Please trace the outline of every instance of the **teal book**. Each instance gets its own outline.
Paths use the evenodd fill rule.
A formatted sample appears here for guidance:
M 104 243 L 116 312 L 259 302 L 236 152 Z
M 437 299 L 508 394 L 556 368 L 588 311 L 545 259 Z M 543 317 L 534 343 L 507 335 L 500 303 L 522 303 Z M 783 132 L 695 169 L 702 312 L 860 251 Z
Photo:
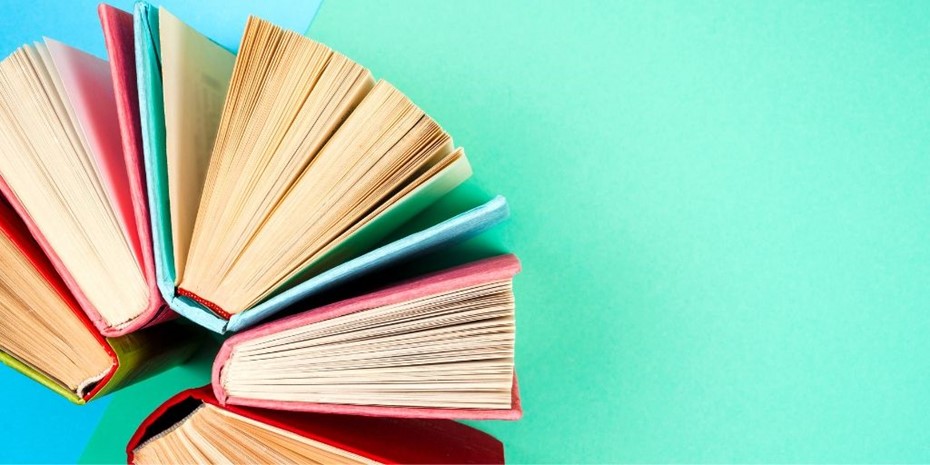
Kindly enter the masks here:
M 469 239 L 507 218 L 509 209 L 503 197 L 462 204 L 430 224 L 412 221 L 472 175 L 464 150 L 455 147 L 449 134 L 390 83 L 375 80 L 367 69 L 320 43 L 256 18 L 249 19 L 237 56 L 196 31 L 165 10 L 140 1 L 135 8 L 136 55 L 145 166 L 158 288 L 172 309 L 191 320 L 218 333 L 242 330 L 323 291 L 414 257 Z

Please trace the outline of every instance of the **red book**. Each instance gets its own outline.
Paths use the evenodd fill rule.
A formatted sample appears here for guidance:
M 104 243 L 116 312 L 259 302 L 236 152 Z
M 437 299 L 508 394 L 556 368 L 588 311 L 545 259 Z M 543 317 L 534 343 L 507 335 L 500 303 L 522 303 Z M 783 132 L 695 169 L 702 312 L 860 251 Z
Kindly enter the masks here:
M 140 447 L 162 436 L 186 421 L 197 408 L 206 404 L 266 426 L 293 434 L 375 462 L 391 464 L 428 464 L 449 463 L 504 464 L 503 445 L 493 437 L 470 427 L 448 420 L 397 419 L 287 412 L 226 405 L 221 405 L 214 396 L 210 385 L 201 388 L 184 391 L 169 399 L 144 420 L 127 445 L 127 463 L 136 464 L 136 454 Z M 264 447 L 274 447 L 273 442 L 265 442 Z
M 220 403 L 280 410 L 405 418 L 433 418 L 467 420 L 518 420 L 523 414 L 513 365 L 515 310 L 511 284 L 521 265 L 514 255 L 501 255 L 412 280 L 379 291 L 307 311 L 245 331 L 226 340 L 214 361 L 212 386 Z
M 8 203 L 0 197 L 0 234 L 15 247 L 5 253 L 22 256 L 56 296 L 72 314 L 69 318 L 78 320 L 80 328 L 88 334 L 75 335 L 71 326 L 56 327 L 54 333 L 59 338 L 54 347 L 43 347 L 41 341 L 34 341 L 27 352 L 51 354 L 60 353 L 55 350 L 63 346 L 68 349 L 59 355 L 64 358 L 78 358 L 68 353 L 77 350 L 72 343 L 73 338 L 91 336 L 110 358 L 109 368 L 98 377 L 90 378 L 80 389 L 72 389 L 59 380 L 37 367 L 38 362 L 55 362 L 44 359 L 30 361 L 28 354 L 14 350 L 0 351 L 0 361 L 46 386 L 73 402 L 80 404 L 158 372 L 188 357 L 195 348 L 191 330 L 170 324 L 137 332 L 131 335 L 111 338 L 103 337 L 91 322 L 39 246 L 29 233 L 27 226 Z M 29 317 L 30 308 L 41 304 L 42 300 L 36 295 L 27 295 L 22 317 L 14 318 L 15 313 L 4 315 L 14 324 L 18 324 L 17 333 L 23 334 L 27 331 L 48 331 L 35 316 Z M 0 346 L 20 346 L 24 344 L 2 343 L 7 339 L 15 338 L 17 334 L 3 332 L 4 327 L 0 324 Z M 3 311 L 16 312 L 16 306 L 10 305 Z M 59 307 L 44 308 L 45 313 L 56 311 Z M 5 263 L 11 263 L 13 257 L 3 257 Z M 0 296 L 6 297 L 6 290 Z M 32 324 L 31 328 L 23 327 Z

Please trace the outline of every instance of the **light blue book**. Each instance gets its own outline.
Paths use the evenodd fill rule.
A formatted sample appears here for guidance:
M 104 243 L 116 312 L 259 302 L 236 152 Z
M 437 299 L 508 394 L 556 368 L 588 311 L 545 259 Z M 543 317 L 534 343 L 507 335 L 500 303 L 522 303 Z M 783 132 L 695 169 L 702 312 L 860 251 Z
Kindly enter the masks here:
M 158 287 L 165 301 L 170 303 L 174 296 L 174 261 L 171 242 L 170 223 L 161 220 L 167 216 L 167 167 L 165 161 L 165 125 L 161 71 L 160 42 L 158 8 L 144 2 L 137 2 L 134 8 L 135 47 L 139 98 L 147 192 L 150 210 L 152 237 Z
M 235 55 L 182 23 L 165 10 L 139 1 L 134 11 L 141 120 L 143 127 L 144 156 L 158 287 L 168 305 L 179 314 L 217 333 L 239 331 L 269 318 L 293 304 L 357 277 L 378 271 L 416 256 L 464 241 L 503 221 L 509 215 L 506 200 L 499 196 L 476 206 L 473 200 L 459 205 L 451 218 L 426 224 L 421 221 L 412 226 L 409 220 L 461 183 L 471 173 L 466 161 L 446 169 L 440 176 L 400 200 L 400 208 L 389 208 L 326 255 L 328 265 L 316 265 L 283 284 L 266 298 L 249 308 L 225 318 L 207 306 L 178 293 L 175 257 L 186 252 L 178 249 L 174 236 L 191 233 L 172 226 L 172 215 L 192 207 L 183 203 L 199 201 L 200 192 L 172 192 L 172 182 L 185 175 L 184 185 L 202 185 L 205 173 L 185 168 L 188 159 L 169 163 L 171 147 L 184 147 L 186 152 L 209 156 L 211 147 L 190 146 L 192 137 L 185 138 L 183 132 L 193 127 L 203 131 L 202 119 L 220 119 L 214 112 L 223 106 L 209 101 L 224 98 L 232 70 Z M 192 92 L 195 97 L 185 97 L 185 92 Z M 214 142 L 212 137 L 199 139 Z M 216 132 L 216 126 L 206 126 Z

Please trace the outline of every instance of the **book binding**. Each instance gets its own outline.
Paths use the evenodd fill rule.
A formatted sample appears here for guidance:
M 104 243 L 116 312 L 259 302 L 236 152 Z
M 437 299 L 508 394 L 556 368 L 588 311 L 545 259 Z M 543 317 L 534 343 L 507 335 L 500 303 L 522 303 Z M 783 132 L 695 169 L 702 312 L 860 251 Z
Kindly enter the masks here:
M 481 420 L 518 420 L 522 415 L 522 407 L 515 374 L 512 390 L 512 400 L 510 409 L 465 409 L 371 406 L 264 400 L 231 396 L 224 390 L 222 373 L 225 365 L 237 344 L 257 338 L 360 311 L 393 304 L 500 280 L 511 279 L 520 269 L 520 263 L 514 255 L 502 255 L 422 277 L 376 292 L 300 313 L 238 334 L 226 340 L 220 349 L 213 364 L 212 383 L 215 397 L 223 405 L 231 404 L 279 410 L 404 418 L 435 418 Z
M 210 385 L 184 391 L 170 398 L 144 419 L 126 445 L 127 463 L 134 464 L 134 450 L 183 419 L 201 404 L 206 403 L 253 420 L 386 464 L 427 464 L 448 463 L 471 464 L 504 464 L 504 451 L 502 443 L 491 436 L 468 426 L 447 420 L 424 420 L 377 418 L 285 412 L 223 405 L 216 400 Z

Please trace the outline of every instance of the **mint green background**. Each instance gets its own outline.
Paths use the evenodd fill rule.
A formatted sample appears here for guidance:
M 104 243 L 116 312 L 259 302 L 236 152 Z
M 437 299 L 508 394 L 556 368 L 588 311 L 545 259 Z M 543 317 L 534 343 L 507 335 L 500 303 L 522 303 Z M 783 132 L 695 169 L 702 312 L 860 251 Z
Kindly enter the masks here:
M 363 63 L 407 93 L 441 123 L 469 153 L 481 188 L 507 195 L 515 215 L 500 235 L 522 258 L 525 270 L 518 278 L 518 366 L 526 412 L 522 422 L 478 424 L 505 441 L 510 462 L 930 462 L 930 246 L 930 78 L 930 2 L 596 2 L 389 2 L 333 0 L 323 6 L 310 34 Z M 208 358 L 115 395 L 83 460 L 121 460 L 126 437 L 142 415 L 182 385 L 202 382 Z
M 930 247 L 930 91 L 930 3 L 801 2 L 421 2 L 380 3 L 339 0 L 325 3 L 310 34 L 366 65 L 410 95 L 466 147 L 482 187 L 506 194 L 515 212 L 507 236 L 526 267 L 518 279 L 518 366 L 527 413 L 522 422 L 482 424 L 506 443 L 508 459 L 515 462 L 930 462 Z

